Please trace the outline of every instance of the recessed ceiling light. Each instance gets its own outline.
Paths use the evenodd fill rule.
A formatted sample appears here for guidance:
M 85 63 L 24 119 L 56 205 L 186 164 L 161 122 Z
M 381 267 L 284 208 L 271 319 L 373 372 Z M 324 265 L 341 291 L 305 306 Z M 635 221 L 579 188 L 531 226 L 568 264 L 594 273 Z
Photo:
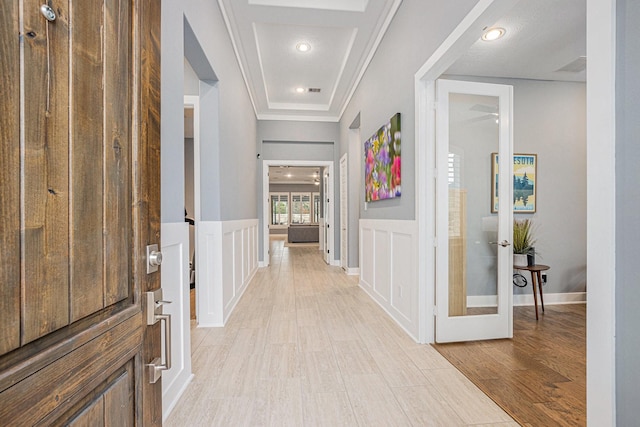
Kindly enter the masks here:
M 486 30 L 484 34 L 482 36 L 482 40 L 487 41 L 493 41 L 503 37 L 506 32 L 507 31 L 503 28 L 499 27 L 493 27 L 495 28 L 490 28 Z
M 302 87 L 298 87 L 295 89 L 297 93 L 304 93 L 305 91 L 306 90 Z
M 296 49 L 301 52 L 307 52 L 311 50 L 311 46 L 309 43 L 303 42 L 301 42 L 296 45 Z

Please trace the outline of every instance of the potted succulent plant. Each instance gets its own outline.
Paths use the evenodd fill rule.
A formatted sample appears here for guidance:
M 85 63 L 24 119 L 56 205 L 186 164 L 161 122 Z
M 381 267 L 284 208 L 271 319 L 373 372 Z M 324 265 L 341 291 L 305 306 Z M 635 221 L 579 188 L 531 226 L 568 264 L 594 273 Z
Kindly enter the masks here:
M 514 219 L 513 232 L 513 249 L 514 257 L 513 262 L 514 266 L 523 266 L 530 265 L 526 256 L 535 254 L 535 250 L 533 246 L 535 240 L 533 237 L 533 223 L 531 219 Z

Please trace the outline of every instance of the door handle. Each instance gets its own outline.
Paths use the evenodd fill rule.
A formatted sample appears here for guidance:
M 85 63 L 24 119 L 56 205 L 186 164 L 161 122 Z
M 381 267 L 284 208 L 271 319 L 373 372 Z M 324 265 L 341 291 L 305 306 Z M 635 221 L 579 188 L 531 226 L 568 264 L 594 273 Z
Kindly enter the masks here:
M 495 245 L 499 245 L 503 247 L 507 247 L 511 245 L 511 243 L 506 240 L 501 241 L 503 242 L 489 242 L 489 244 Z
M 148 369 L 150 383 L 156 383 L 161 376 L 162 372 L 171 368 L 171 315 L 162 313 L 162 305 L 171 303 L 171 301 L 162 300 L 162 289 L 160 288 L 154 291 L 146 292 L 147 325 L 153 325 L 159 321 L 164 322 L 164 363 L 162 363 L 162 355 L 154 359 L 147 365 Z
M 147 274 L 150 274 L 154 272 L 158 271 L 158 267 L 162 264 L 163 257 L 162 256 L 162 252 L 160 252 L 157 244 L 153 244 L 151 245 L 147 245 L 146 250 L 146 260 Z

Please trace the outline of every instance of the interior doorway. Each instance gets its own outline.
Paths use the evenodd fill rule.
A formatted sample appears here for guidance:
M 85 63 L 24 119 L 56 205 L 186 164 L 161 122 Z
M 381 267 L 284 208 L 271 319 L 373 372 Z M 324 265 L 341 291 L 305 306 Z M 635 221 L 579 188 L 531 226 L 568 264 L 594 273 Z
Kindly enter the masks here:
M 436 125 L 432 119 L 431 106 L 439 98 L 435 95 L 436 81 L 443 73 L 447 74 L 447 78 L 455 78 L 455 76 L 465 76 L 467 80 L 475 80 L 471 74 L 456 73 L 447 70 L 468 47 L 477 40 L 477 28 L 494 25 L 498 18 L 502 16 L 505 11 L 498 11 L 499 7 L 494 10 L 477 10 L 477 15 L 469 14 L 477 22 L 467 28 L 460 27 L 446 40 L 438 51 L 430 58 L 416 75 L 418 102 L 418 138 L 424 143 L 418 142 L 417 146 L 421 153 L 417 156 L 421 161 L 425 160 L 427 152 L 433 148 L 435 137 L 430 130 Z M 435 224 L 426 214 L 436 209 L 436 205 L 441 199 L 436 200 L 427 196 L 436 190 L 432 184 L 434 176 L 430 167 L 425 169 L 418 181 L 425 184 L 420 189 L 419 199 L 425 199 L 426 209 L 420 209 L 420 221 L 425 230 L 435 230 Z M 427 342 L 433 342 L 432 332 L 434 329 L 432 308 L 429 303 L 421 311 L 426 314 L 420 318 L 424 321 L 424 336 Z M 420 280 L 423 285 L 428 284 L 423 288 L 430 296 L 434 285 L 421 265 Z M 421 246 L 420 252 L 429 259 L 434 255 L 434 250 L 426 244 Z M 523 94 L 530 88 L 520 84 L 518 93 L 521 101 Z M 567 303 L 567 300 L 560 300 L 562 294 L 556 294 L 559 302 Z M 425 236 L 424 242 L 430 241 L 429 236 Z M 557 114 L 563 113 L 567 110 L 559 110 Z M 561 181 L 556 172 L 555 179 Z M 554 105 L 554 102 L 550 102 L 545 105 Z M 555 86 L 554 90 L 559 90 L 559 86 Z M 494 114 L 489 111 L 487 117 Z M 515 105 L 519 103 L 516 96 Z M 545 206 L 547 210 L 552 206 Z M 555 354 L 553 360 L 557 361 Z M 505 80 L 509 77 L 501 77 Z M 509 397 L 514 398 L 513 393 Z M 520 120 L 519 125 L 524 121 Z M 521 107 L 524 102 L 520 102 Z
M 197 227 L 200 220 L 200 209 L 199 190 L 200 184 L 199 161 L 200 156 L 199 125 L 199 98 L 195 96 L 184 96 L 184 159 L 185 189 L 184 195 L 185 215 L 185 221 L 188 225 L 189 230 L 188 263 L 189 268 L 188 279 L 190 290 L 190 319 L 197 319 L 196 288 L 196 266 L 195 262 Z
M 272 199 L 270 195 L 270 180 L 269 173 L 270 167 L 298 167 L 315 168 L 321 171 L 318 176 L 320 191 L 316 201 L 311 193 L 310 204 L 319 208 L 324 205 L 318 218 L 319 247 L 328 264 L 333 265 L 337 264 L 334 254 L 334 229 L 333 222 L 335 204 L 333 200 L 334 194 L 334 171 L 333 162 L 327 161 L 263 160 L 263 193 L 264 197 L 263 220 L 263 241 L 264 267 L 268 266 L 270 258 L 270 228 L 272 221 Z

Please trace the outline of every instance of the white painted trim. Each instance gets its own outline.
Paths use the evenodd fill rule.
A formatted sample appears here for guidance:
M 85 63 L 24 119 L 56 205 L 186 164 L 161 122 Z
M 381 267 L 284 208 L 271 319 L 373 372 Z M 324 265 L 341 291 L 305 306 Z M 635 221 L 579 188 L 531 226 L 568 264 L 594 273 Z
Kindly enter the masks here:
M 376 52 L 378 47 L 382 40 L 402 1 L 403 0 L 393 0 L 393 3 L 390 8 L 389 12 L 380 26 L 380 30 L 363 64 L 358 75 L 351 85 L 351 89 L 345 100 L 338 116 L 341 118 L 350 102 L 356 90 Z
M 587 270 L 588 293 L 587 332 L 587 425 L 607 426 L 616 424 L 616 402 L 615 305 L 616 263 L 615 251 L 616 209 L 615 150 L 616 135 L 615 128 L 616 18 L 616 0 L 587 0 L 587 54 L 589 58 L 587 66 Z
M 336 123 L 340 121 L 340 117 L 332 116 L 306 115 L 299 115 L 289 114 L 285 115 L 275 114 L 258 114 L 257 117 L 258 120 L 273 120 L 296 121 L 326 122 Z
M 263 172 L 262 180 L 263 204 L 263 222 L 262 226 L 263 242 L 263 259 L 260 261 L 264 267 L 269 265 L 269 227 L 270 209 L 269 186 L 269 166 L 280 166 L 327 167 L 329 171 L 329 184 L 326 195 L 330 198 L 328 213 L 325 213 L 325 221 L 335 228 L 335 221 L 333 221 L 335 214 L 334 192 L 335 188 L 334 161 L 284 160 L 262 160 Z M 333 258 L 335 258 L 334 243 L 334 229 L 332 228 L 329 233 L 329 252 Z
M 251 91 L 249 81 L 246 74 L 236 42 L 236 38 L 232 30 L 231 22 L 225 7 L 223 0 L 218 0 L 218 4 L 226 26 L 235 55 L 237 59 L 238 66 L 240 70 L 247 89 L 247 93 L 251 101 L 256 117 L 258 114 L 257 107 Z
M 611 160 L 615 153 L 615 108 L 616 0 L 587 0 L 587 55 L 590 59 L 587 66 L 587 199 L 587 249 L 588 281 L 594 285 L 588 290 L 587 301 L 590 307 L 587 314 L 587 424 L 592 425 L 615 425 L 615 252 L 614 232 L 615 228 L 615 205 L 610 201 L 615 199 L 614 189 L 615 165 Z M 429 129 L 433 129 L 433 117 L 427 113 L 429 104 L 434 101 L 431 83 L 448 68 L 469 45 L 462 37 L 472 24 L 491 25 L 510 6 L 502 1 L 481 0 L 416 74 L 416 151 L 419 164 L 429 165 L 431 138 Z M 433 342 L 433 304 L 434 286 L 427 268 L 420 268 L 420 298 L 428 301 L 421 308 L 421 342 Z M 421 264 L 429 265 L 433 264 L 430 229 L 430 206 L 420 200 L 428 195 L 426 187 L 431 185 L 427 169 L 427 185 L 418 187 L 419 206 L 420 254 Z M 491 22 L 478 18 L 494 5 L 496 10 Z
M 197 327 L 219 327 L 224 325 L 257 271 L 258 265 L 258 219 L 231 221 L 201 221 L 198 231 L 202 245 L 202 250 L 197 254 L 196 271 L 200 271 L 197 284 L 197 291 L 202 297 L 197 299 L 198 308 Z
M 162 223 L 161 228 L 163 263 L 161 269 L 161 280 L 163 292 L 163 298 L 174 303 L 164 306 L 164 313 L 171 314 L 172 358 L 172 368 L 163 374 L 162 389 L 163 413 L 163 419 L 165 419 L 177 402 L 194 375 L 191 369 L 190 314 L 189 282 L 188 277 L 189 231 L 188 224 L 184 222 L 178 223 Z
M 346 271 L 348 270 L 349 238 L 349 220 L 348 197 L 348 181 L 348 154 L 344 153 L 340 160 L 340 175 L 339 188 L 340 212 L 339 216 L 340 236 L 340 250 L 341 248 L 339 265 Z M 342 183 L 344 177 L 344 187 Z M 346 252 L 342 250 L 346 248 Z M 343 201 L 343 195 L 344 197 L 344 204 Z
M 360 286 L 376 302 L 413 338 L 417 340 L 419 328 L 418 296 L 418 284 L 416 279 L 418 274 L 417 241 L 417 222 L 412 220 L 381 220 L 361 219 L 359 223 L 359 234 Z
M 162 406 L 163 410 L 163 423 L 165 422 L 179 401 L 179 399 L 184 393 L 187 389 L 190 384 L 195 377 L 192 373 L 177 392 L 176 395 L 177 397 L 170 402 L 166 403 L 163 395 L 163 402 Z
M 544 293 L 544 305 L 585 304 L 587 296 L 586 292 L 577 292 L 573 293 Z M 497 307 L 497 297 L 492 295 L 485 296 L 467 296 L 467 307 Z M 513 306 L 534 306 L 534 301 L 533 294 L 521 294 L 517 295 L 513 295 Z
M 425 63 L 415 75 L 416 139 L 416 169 L 418 173 L 416 187 L 418 198 L 416 218 L 418 222 L 419 243 L 418 248 L 418 256 L 421 261 L 418 268 L 420 324 L 419 333 L 419 341 L 425 343 L 434 343 L 435 333 L 434 311 L 435 301 L 435 278 L 432 273 L 436 262 L 434 245 L 436 241 L 435 222 L 436 201 L 431 195 L 435 194 L 435 149 L 435 115 L 433 107 L 435 103 L 435 80 L 465 52 L 481 35 L 484 28 L 491 25 L 514 5 L 511 0 L 480 0 L 476 5 Z
M 345 271 L 346 274 L 350 276 L 359 276 L 360 274 L 360 268 L 358 267 L 354 267 L 356 268 L 349 268 L 346 270 Z

